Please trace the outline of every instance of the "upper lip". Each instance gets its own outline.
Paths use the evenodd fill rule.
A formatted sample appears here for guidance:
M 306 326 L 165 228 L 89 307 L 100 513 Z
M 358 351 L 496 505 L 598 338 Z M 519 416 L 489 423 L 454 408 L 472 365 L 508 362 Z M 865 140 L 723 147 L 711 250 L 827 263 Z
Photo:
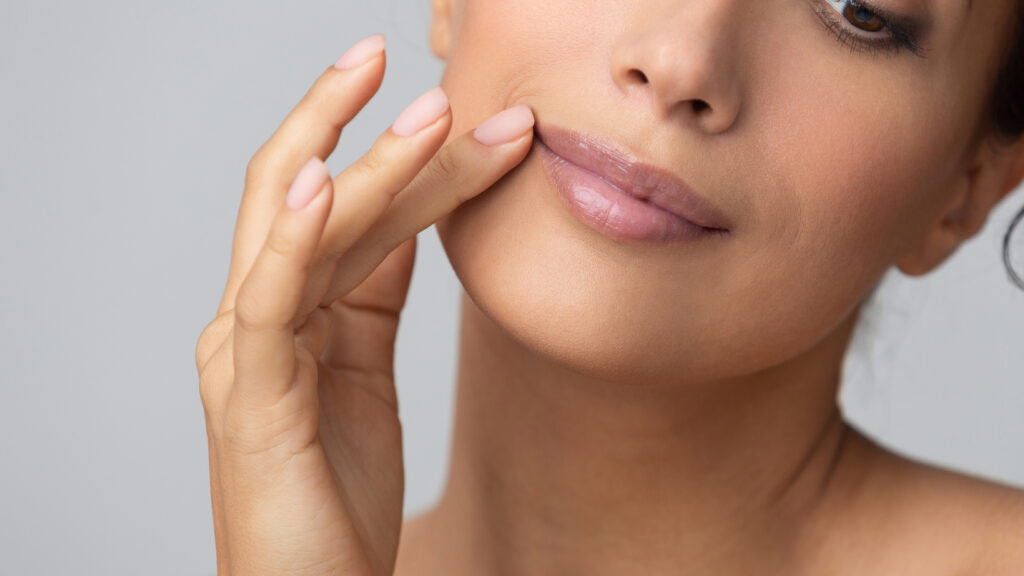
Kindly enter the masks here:
M 707 228 L 729 230 L 730 223 L 721 211 L 706 199 L 699 195 L 683 180 L 670 172 L 639 160 L 636 155 L 607 140 L 536 121 L 535 126 L 536 137 L 555 154 L 595 174 L 616 187 L 633 196 L 642 199 L 700 226 Z

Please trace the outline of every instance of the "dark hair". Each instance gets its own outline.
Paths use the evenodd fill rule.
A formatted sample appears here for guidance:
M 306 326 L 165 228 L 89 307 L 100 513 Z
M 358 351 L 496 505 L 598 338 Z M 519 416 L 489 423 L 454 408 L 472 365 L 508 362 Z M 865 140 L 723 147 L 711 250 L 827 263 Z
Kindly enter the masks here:
M 1003 60 L 997 76 L 989 110 L 990 115 L 987 124 L 988 132 L 992 132 L 997 143 L 1011 143 L 1017 141 L 1024 133 L 1024 0 L 1018 3 L 1010 41 L 1010 47 Z M 1024 279 L 1015 272 L 1009 256 L 1010 239 L 1016 226 L 1024 217 L 1024 207 L 1022 207 L 1013 218 L 1005 233 L 1003 240 L 1003 261 L 1011 280 L 1024 290 Z

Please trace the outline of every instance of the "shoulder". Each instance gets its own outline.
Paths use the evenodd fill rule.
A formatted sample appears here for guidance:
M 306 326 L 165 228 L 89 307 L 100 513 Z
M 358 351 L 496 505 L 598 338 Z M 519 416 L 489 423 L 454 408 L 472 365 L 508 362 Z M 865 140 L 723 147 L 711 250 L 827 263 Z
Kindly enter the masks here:
M 985 575 L 990 576 L 1024 576 L 1024 489 L 911 457 L 875 444 L 878 450 L 876 476 L 871 482 L 871 491 L 879 504 L 872 513 L 888 530 L 893 542 L 904 542 L 903 551 L 928 562 L 935 562 L 936 572 L 957 576 Z
M 920 521 L 944 525 L 945 539 L 949 546 L 962 547 L 961 566 L 956 575 L 1024 576 L 1024 489 L 960 472 L 915 462 L 921 493 L 922 509 Z
M 830 488 L 805 526 L 805 533 L 799 543 L 800 556 L 804 565 L 801 574 L 828 575 L 869 574 L 880 576 L 918 574 L 940 576 L 1024 576 L 1024 489 L 931 463 L 885 446 L 851 426 L 846 446 L 836 468 Z

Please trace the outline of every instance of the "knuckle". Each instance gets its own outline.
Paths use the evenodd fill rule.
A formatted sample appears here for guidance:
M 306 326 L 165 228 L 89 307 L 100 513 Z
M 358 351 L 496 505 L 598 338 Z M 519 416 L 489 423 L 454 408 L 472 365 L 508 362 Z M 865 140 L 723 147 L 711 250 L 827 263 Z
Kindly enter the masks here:
M 281 259 L 291 259 L 294 251 L 291 240 L 284 235 L 276 228 L 272 228 L 270 232 L 267 236 L 264 243 L 264 248 L 271 256 Z
M 245 177 L 245 181 L 247 185 L 257 183 L 265 178 L 269 170 L 269 154 L 265 144 L 257 150 L 249 160 L 246 166 Z
M 223 313 L 207 324 L 200 333 L 196 343 L 195 356 L 197 369 L 201 370 L 204 365 L 207 364 L 214 353 L 224 341 L 225 335 L 230 331 L 232 319 L 231 314 Z
M 382 152 L 378 146 L 372 146 L 360 159 L 356 166 L 362 176 L 371 178 L 385 171 L 387 167 L 387 163 Z
M 246 166 L 245 179 L 246 188 L 258 185 L 262 186 L 266 183 L 272 183 L 278 175 L 285 171 L 284 163 L 288 155 L 280 153 L 281 143 L 274 144 L 277 138 L 273 137 L 262 145 L 250 158 Z
M 254 304 L 251 298 L 239 303 L 237 310 L 236 325 L 245 332 L 250 333 L 258 332 L 265 329 L 265 324 L 258 311 L 258 305 Z
M 315 114 L 319 113 L 327 107 L 331 105 L 335 97 L 333 93 L 337 87 L 337 77 L 333 74 L 329 73 L 332 68 L 327 68 L 324 72 L 314 80 L 302 97 L 298 100 L 293 108 L 293 113 L 302 114 L 311 112 Z
M 236 329 L 249 333 L 254 333 L 266 331 L 276 331 L 291 327 L 290 320 L 276 320 L 271 317 L 264 303 L 264 298 L 272 298 L 272 295 L 264 294 L 265 290 L 257 290 L 243 285 L 239 292 L 236 302 L 234 318 L 234 325 Z
M 224 398 L 224 391 L 229 389 L 233 379 L 233 371 L 231 365 L 232 350 L 230 342 L 225 342 L 203 367 L 199 372 L 198 387 L 199 397 L 208 421 L 221 411 Z
M 235 313 L 235 325 L 240 329 L 250 332 L 258 331 L 262 324 L 259 312 L 261 307 L 253 293 L 252 289 L 247 285 L 243 285 L 240 289 L 236 300 Z
M 442 181 L 451 181 L 455 179 L 459 170 L 459 161 L 451 147 L 444 147 L 439 150 L 429 165 L 429 169 L 433 180 Z
M 214 336 L 207 326 L 200 334 L 197 340 L 195 351 L 195 362 L 197 370 L 201 370 L 203 366 L 207 363 L 212 353 L 213 345 L 212 341 Z

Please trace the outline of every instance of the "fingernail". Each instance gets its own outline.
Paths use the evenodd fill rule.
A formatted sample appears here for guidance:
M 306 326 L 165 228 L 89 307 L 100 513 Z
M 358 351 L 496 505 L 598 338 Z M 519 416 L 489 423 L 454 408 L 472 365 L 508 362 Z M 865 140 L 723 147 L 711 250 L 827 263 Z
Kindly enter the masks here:
M 364 63 L 385 49 L 385 36 L 382 34 L 375 34 L 361 40 L 349 48 L 338 60 L 334 65 L 337 69 L 352 69 Z
M 309 204 L 310 202 L 324 186 L 330 175 L 329 171 L 321 159 L 314 156 L 302 168 L 291 185 L 287 194 L 286 201 L 288 208 L 294 211 L 300 210 Z
M 438 86 L 424 93 L 403 110 L 392 125 L 392 131 L 399 136 L 409 136 L 418 132 L 438 119 L 449 107 L 448 99 L 442 88 Z
M 534 125 L 534 117 L 530 108 L 525 105 L 517 105 L 496 114 L 479 125 L 473 133 L 475 138 L 485 145 L 492 146 L 512 141 L 523 134 Z

